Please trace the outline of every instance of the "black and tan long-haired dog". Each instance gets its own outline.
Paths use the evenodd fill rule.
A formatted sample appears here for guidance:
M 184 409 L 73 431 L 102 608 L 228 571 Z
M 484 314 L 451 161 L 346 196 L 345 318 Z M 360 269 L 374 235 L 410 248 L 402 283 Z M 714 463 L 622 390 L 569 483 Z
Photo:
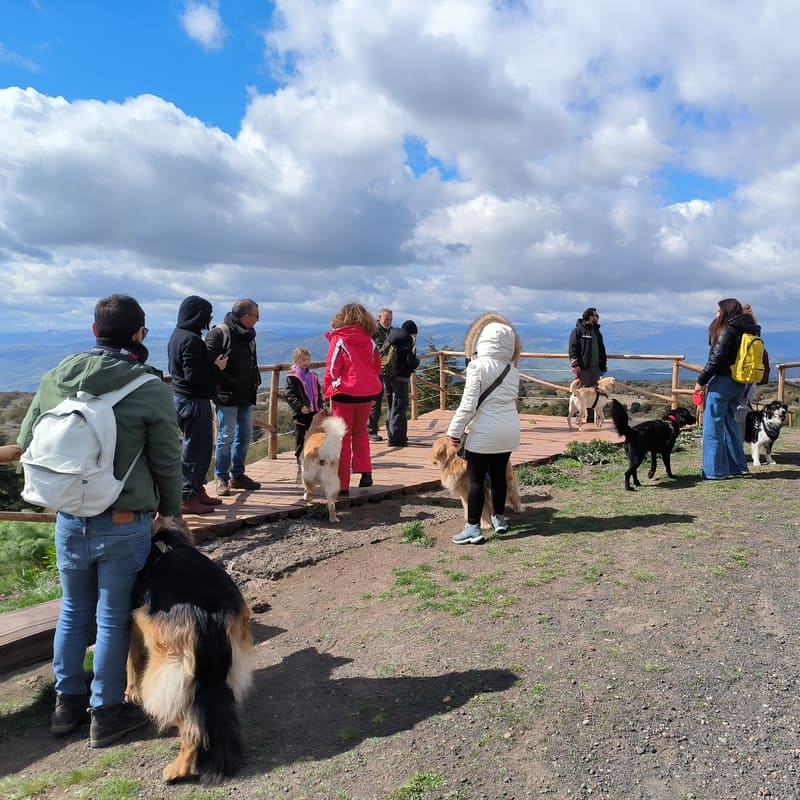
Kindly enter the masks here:
M 671 470 L 670 457 L 681 428 L 697 423 L 696 418 L 686 409 L 682 407 L 670 410 L 662 420 L 649 420 L 630 427 L 627 411 L 619 401 L 612 399 L 612 419 L 618 434 L 625 439 L 624 449 L 629 461 L 629 467 L 625 474 L 625 489 L 632 491 L 631 478 L 635 486 L 641 486 L 636 471 L 649 452 L 651 456 L 651 465 L 647 475 L 651 480 L 655 473 L 657 453 L 661 455 L 667 474 L 670 478 L 674 477 Z
M 235 773 L 241 764 L 243 749 L 237 706 L 251 683 L 253 652 L 249 623 L 250 612 L 236 584 L 223 568 L 198 551 L 181 532 L 173 529 L 159 531 L 153 537 L 150 556 L 135 585 L 126 695 L 129 702 L 139 702 L 162 730 L 176 725 L 180 736 L 180 750 L 176 759 L 163 770 L 163 778 L 169 782 L 198 777 L 205 783 L 214 783 Z

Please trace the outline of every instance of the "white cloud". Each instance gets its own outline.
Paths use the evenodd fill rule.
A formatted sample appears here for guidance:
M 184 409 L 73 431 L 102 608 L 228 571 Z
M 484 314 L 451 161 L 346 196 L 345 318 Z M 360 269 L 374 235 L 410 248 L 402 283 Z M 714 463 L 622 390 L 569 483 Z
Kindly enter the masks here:
M 0 41 L 0 63 L 5 63 L 13 65 L 35 73 L 39 71 L 40 67 L 38 63 L 9 49 Z
M 187 0 L 184 10 L 180 17 L 181 24 L 187 35 L 204 49 L 210 51 L 218 50 L 223 47 L 226 36 L 226 30 L 219 12 L 218 2 L 211 0 L 204 2 L 197 0 Z
M 265 58 L 281 84 L 271 95 L 252 90 L 239 135 L 234 139 L 158 97 L 144 95 L 119 103 L 65 100 L 14 87 L 0 92 L 0 294 L 23 307 L 25 296 L 51 297 L 55 313 L 67 313 L 69 295 L 88 301 L 109 286 L 135 291 L 167 311 L 187 292 L 203 292 L 221 302 L 260 292 L 272 321 L 327 323 L 334 306 L 354 298 L 423 321 L 471 316 L 487 306 L 572 324 L 576 311 L 595 302 L 603 305 L 605 319 L 668 317 L 706 317 L 718 297 L 742 293 L 758 307 L 775 309 L 772 325 L 794 325 L 800 213 L 800 103 L 792 92 L 799 68 L 787 32 L 800 13 L 789 0 L 753 5 L 658 0 L 639 7 L 620 0 L 575 4 L 547 0 L 533 5 L 475 0 L 410 0 L 377 4 L 368 0 L 277 0 L 274 27 L 265 37 Z M 683 197 L 676 203 L 662 198 L 661 170 L 666 166 L 733 182 L 738 189 L 731 198 Z M 189 2 L 180 18 L 188 35 L 208 50 L 222 46 L 225 33 L 217 3 Z M 434 170 L 416 177 L 408 167 L 403 142 L 412 135 L 424 141 L 430 156 L 456 168 L 457 180 L 444 181 Z M 761 280 L 763 267 L 789 298 L 777 306 Z

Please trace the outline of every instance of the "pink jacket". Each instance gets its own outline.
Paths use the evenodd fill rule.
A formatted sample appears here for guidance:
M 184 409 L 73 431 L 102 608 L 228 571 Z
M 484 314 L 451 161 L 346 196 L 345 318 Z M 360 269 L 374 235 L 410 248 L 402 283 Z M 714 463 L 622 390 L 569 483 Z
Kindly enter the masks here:
M 324 334 L 329 341 L 323 385 L 325 399 L 335 397 L 341 401 L 351 400 L 357 402 L 375 398 L 383 389 L 380 377 L 381 365 L 380 356 L 371 337 L 359 325 L 349 325 Z

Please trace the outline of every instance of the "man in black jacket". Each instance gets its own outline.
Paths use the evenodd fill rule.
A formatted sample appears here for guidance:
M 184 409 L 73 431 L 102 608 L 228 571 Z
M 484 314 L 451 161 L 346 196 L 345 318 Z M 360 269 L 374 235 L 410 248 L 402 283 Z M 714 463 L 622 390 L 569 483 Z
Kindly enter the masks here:
M 261 375 L 258 367 L 254 327 L 259 320 L 259 306 L 253 299 L 241 299 L 235 303 L 222 324 L 211 329 L 205 340 L 212 358 L 225 353 L 229 355 L 226 369 L 216 375 L 216 402 L 218 429 L 215 460 L 216 493 L 220 496 L 228 496 L 231 489 L 258 490 L 262 485 L 245 474 L 247 453 L 252 436 L 252 408 L 256 402 L 257 389 L 261 382 Z
M 211 459 L 213 444 L 213 422 L 211 404 L 214 388 L 214 376 L 226 370 L 227 358 L 210 356 L 201 335 L 203 330 L 209 328 L 212 316 L 212 304 L 207 300 L 195 295 L 184 298 L 179 308 L 177 323 L 168 343 L 168 358 L 179 428 L 183 436 L 182 463 L 183 479 L 182 498 L 182 513 L 210 514 L 221 501 L 210 497 L 205 490 L 205 480 Z
M 596 308 L 590 307 L 583 312 L 582 317 L 577 320 L 576 325 L 570 335 L 568 350 L 571 369 L 580 382 L 580 387 L 588 387 L 597 386 L 600 377 L 607 371 L 607 357 L 602 335 L 599 329 L 599 314 Z M 593 409 L 587 409 L 587 422 L 593 421 L 594 415 Z

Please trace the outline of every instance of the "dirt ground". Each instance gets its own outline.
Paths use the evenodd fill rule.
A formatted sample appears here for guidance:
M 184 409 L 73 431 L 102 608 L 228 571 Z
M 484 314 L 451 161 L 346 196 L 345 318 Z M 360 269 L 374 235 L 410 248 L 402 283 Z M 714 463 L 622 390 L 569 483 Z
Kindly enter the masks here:
M 231 571 L 253 607 L 258 658 L 254 689 L 242 712 L 247 751 L 243 773 L 219 787 L 163 786 L 159 773 L 177 749 L 176 738 L 144 732 L 105 751 L 89 750 L 85 730 L 57 741 L 46 732 L 48 708 L 16 735 L 0 742 L 0 797 L 273 798 L 351 800 L 476 800 L 484 798 L 720 799 L 800 797 L 800 492 L 800 430 L 786 431 L 776 447 L 777 466 L 763 467 L 752 478 L 711 483 L 699 481 L 696 446 L 674 456 L 675 481 L 659 473 L 636 493 L 624 492 L 621 464 L 568 470 L 550 486 L 522 486 L 525 513 L 511 517 L 510 533 L 477 546 L 455 546 L 449 538 L 462 527 L 461 505 L 440 492 L 398 496 L 341 510 L 339 525 L 303 518 L 267 525 L 239 537 L 205 542 L 201 548 Z M 50 674 L 43 666 L 0 681 L 4 710 L 23 703 Z M 434 543 L 429 549 L 400 541 L 403 527 L 416 520 Z

